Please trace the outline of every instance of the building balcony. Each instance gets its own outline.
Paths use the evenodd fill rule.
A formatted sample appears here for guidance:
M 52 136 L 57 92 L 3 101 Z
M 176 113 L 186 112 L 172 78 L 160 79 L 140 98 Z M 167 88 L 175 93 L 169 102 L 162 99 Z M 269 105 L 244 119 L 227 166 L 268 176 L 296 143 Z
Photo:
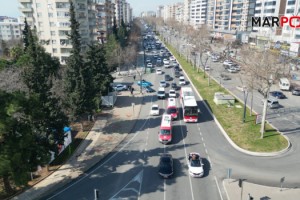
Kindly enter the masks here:
M 19 0 L 20 3 L 32 3 L 32 0 Z
M 19 9 L 22 13 L 27 12 L 33 12 L 33 11 L 32 7 L 27 8 L 25 7 L 18 7 Z

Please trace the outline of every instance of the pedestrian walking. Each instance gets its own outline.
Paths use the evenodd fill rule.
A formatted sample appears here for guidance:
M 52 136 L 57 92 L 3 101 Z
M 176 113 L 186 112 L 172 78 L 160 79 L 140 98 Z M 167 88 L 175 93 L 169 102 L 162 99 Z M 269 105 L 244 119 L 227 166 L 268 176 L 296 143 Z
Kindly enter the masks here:
M 131 95 L 133 95 L 134 88 L 132 86 L 131 89 Z
M 136 76 L 134 74 L 133 78 L 135 81 Z

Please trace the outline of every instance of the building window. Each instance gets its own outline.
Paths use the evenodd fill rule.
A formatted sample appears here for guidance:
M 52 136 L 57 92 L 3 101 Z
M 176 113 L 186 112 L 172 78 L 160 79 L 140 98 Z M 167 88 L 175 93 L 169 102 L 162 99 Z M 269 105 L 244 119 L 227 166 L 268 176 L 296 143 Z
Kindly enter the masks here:
M 50 27 L 55 27 L 55 23 L 53 22 L 51 22 L 49 23 Z
M 55 31 L 50 31 L 51 36 L 55 36 L 56 35 Z
M 52 40 L 52 44 L 56 44 L 56 40 Z
M 42 17 L 42 13 L 37 13 L 37 17 Z
M 291 0 L 293 1 L 288 1 L 288 5 L 295 5 L 295 0 Z
M 38 26 L 40 27 L 43 26 L 43 22 L 38 22 Z
M 53 13 L 48 13 L 48 17 L 51 18 L 53 17 Z
M 53 53 L 57 53 L 57 48 L 53 48 Z
M 17 34 L 20 32 L 17 30 L 14 32 Z
M 17 27 L 19 26 L 14 26 L 15 29 L 19 28 Z
M 41 3 L 36 3 L 36 7 L 39 8 L 41 7 Z
M 263 5 L 267 6 L 271 6 L 276 5 L 276 1 L 271 1 L 273 2 L 265 2 L 265 4 Z
M 265 15 L 267 13 L 274 13 L 275 11 L 275 9 L 265 9 L 264 11 Z
M 286 12 L 288 14 L 294 13 L 294 8 L 290 8 L 292 9 L 287 9 Z

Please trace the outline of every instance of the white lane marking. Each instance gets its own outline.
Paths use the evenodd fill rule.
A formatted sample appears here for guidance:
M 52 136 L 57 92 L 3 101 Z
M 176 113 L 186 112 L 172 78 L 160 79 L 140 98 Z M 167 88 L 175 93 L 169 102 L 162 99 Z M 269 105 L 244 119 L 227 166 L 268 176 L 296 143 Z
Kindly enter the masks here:
M 201 139 L 204 144 L 204 139 L 201 135 Z
M 182 135 L 184 147 L 185 154 L 185 158 L 187 154 L 188 155 L 186 150 L 186 146 L 184 137 L 182 127 L 182 122 L 181 121 L 183 120 L 180 120 L 181 133 Z M 192 196 L 192 200 L 194 200 L 193 188 L 190 175 L 188 174 L 190 186 Z M 186 162 L 188 166 L 188 161 L 186 157 Z
M 206 146 L 204 142 L 203 143 L 204 148 L 206 148 Z
M 225 186 L 225 180 L 222 181 L 222 182 L 224 190 L 226 194 L 227 198 L 227 200 L 230 200 L 227 190 Z
M 208 152 L 206 148 L 205 147 L 205 151 L 208 156 Z
M 119 194 L 124 191 L 132 190 L 133 191 L 137 193 L 138 194 L 141 192 L 136 190 L 137 189 L 131 188 L 126 188 L 128 185 L 134 182 L 136 182 L 140 183 L 140 185 L 142 184 L 143 178 L 143 171 L 145 170 L 142 170 L 130 181 L 120 190 L 111 197 L 110 200 L 119 199 L 117 196 Z M 141 186 L 139 187 L 141 188 Z
M 223 199 L 220 188 L 217 181 L 216 176 L 214 176 L 215 181 L 218 189 L 221 200 L 223 200 Z
M 166 179 L 164 179 L 164 200 L 166 200 Z
M 53 198 L 57 196 L 63 192 L 67 190 L 87 177 L 93 173 L 104 165 L 115 157 L 126 147 L 134 140 L 136 136 L 137 136 L 141 133 L 140 130 L 142 130 L 149 119 L 149 114 L 148 116 L 144 123 L 131 139 L 125 144 L 124 144 L 122 148 L 120 149 L 109 158 L 100 165 L 90 172 L 88 173 L 84 173 L 84 176 L 83 176 L 71 184 L 55 194 L 47 199 L 48 200 Z

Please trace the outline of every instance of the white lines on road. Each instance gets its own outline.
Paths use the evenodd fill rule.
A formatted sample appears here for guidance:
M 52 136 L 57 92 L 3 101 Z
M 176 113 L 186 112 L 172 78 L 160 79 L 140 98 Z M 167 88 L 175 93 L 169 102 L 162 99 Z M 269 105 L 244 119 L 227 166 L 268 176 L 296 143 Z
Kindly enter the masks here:
M 70 188 L 84 179 L 95 172 L 97 170 L 107 163 L 115 157 L 132 142 L 135 138 L 137 136 L 141 133 L 140 130 L 142 130 L 148 121 L 149 119 L 149 114 L 147 118 L 145 121 L 139 129 L 132 137 L 129 141 L 122 146 L 119 150 L 106 160 L 100 165 L 88 173 L 84 173 L 84 176 L 83 176 L 77 180 L 72 183 L 68 186 L 59 191 L 52 196 L 47 199 L 47 200 L 52 199 Z
M 182 121 L 180 120 L 181 133 L 182 135 L 183 143 L 184 147 L 185 155 L 188 155 L 186 149 L 186 145 L 183 133 L 182 125 Z M 193 186 L 192 185 L 191 176 L 189 175 L 188 174 L 190 186 L 192 196 L 192 200 L 194 200 Z M 188 166 L 188 161 L 186 158 L 186 162 Z
M 215 175 L 214 178 L 218 189 L 221 200 L 223 200 L 223 199 L 219 185 L 217 179 Z
M 166 179 L 164 179 L 164 200 L 166 200 Z

